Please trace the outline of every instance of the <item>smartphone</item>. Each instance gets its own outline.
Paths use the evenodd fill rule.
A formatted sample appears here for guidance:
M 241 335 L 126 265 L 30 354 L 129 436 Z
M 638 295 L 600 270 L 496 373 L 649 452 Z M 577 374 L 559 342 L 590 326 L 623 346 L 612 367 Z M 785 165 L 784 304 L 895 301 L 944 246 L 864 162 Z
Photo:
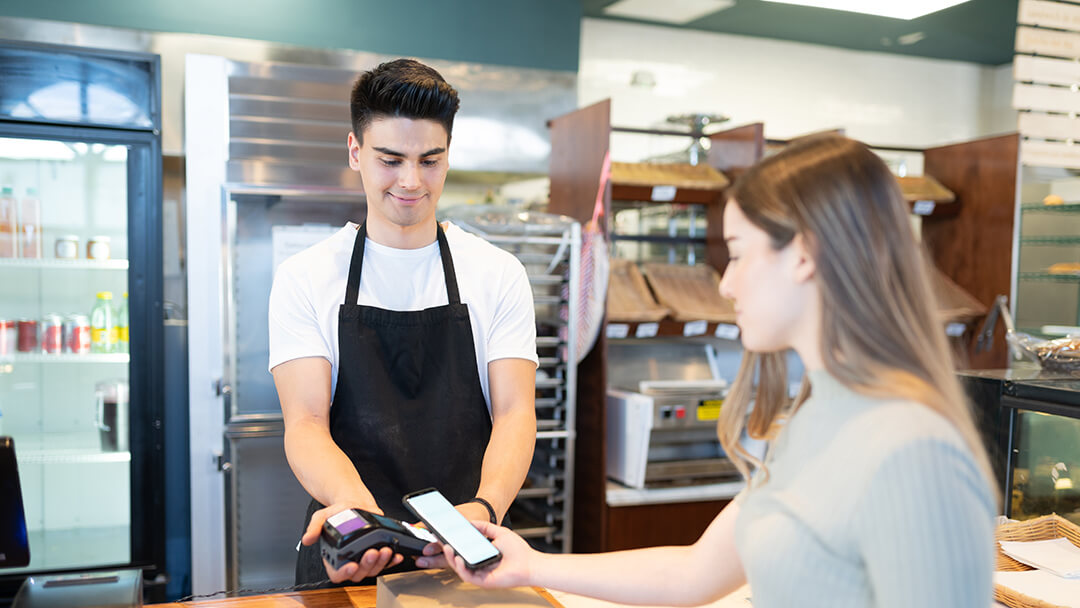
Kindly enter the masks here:
M 471 570 L 483 568 L 497 563 L 501 558 L 501 554 L 496 547 L 467 520 L 437 489 L 430 488 L 405 495 L 403 504 L 426 525 L 439 539 L 443 543 L 452 547 L 457 555 L 461 556 L 467 567 Z

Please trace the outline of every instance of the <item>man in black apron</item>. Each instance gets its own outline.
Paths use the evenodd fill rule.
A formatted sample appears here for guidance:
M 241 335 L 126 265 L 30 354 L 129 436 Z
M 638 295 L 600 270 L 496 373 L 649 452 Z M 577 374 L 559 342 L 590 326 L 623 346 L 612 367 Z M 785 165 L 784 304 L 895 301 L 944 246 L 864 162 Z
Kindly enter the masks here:
M 407 59 L 384 64 L 358 78 L 352 95 L 353 131 L 348 137 L 350 167 L 361 173 L 368 204 L 367 221 L 355 229 L 345 287 L 338 296 L 336 389 L 332 389 L 332 363 L 325 358 L 301 356 L 272 367 L 285 421 L 285 450 L 292 469 L 311 497 L 297 564 L 297 583 L 361 581 L 403 561 L 388 549 L 368 552 L 359 562 L 334 571 L 320 558 L 317 539 L 325 518 L 352 506 L 406 520 L 413 519 L 400 503 L 403 494 L 428 487 L 438 487 L 469 519 L 500 521 L 524 480 L 535 441 L 535 362 L 526 358 L 506 358 L 487 362 L 490 415 L 481 382 L 469 306 L 462 302 L 454 259 L 444 230 L 435 220 L 435 208 L 444 180 L 452 120 L 458 104 L 456 92 L 431 68 Z M 375 272 L 364 265 L 366 247 L 416 251 L 437 244 L 447 304 L 389 309 L 359 304 L 363 277 Z M 271 320 L 272 363 L 275 330 Z

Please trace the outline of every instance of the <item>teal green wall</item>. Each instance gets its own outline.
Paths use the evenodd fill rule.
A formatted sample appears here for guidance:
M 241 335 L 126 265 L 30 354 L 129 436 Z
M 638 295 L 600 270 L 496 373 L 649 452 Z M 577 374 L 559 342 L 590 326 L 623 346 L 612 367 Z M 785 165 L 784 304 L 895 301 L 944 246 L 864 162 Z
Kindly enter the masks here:
M 309 47 L 349 49 L 379 53 L 533 68 L 577 71 L 582 10 L 582 0 L 129 0 L 0 0 L 0 16 L 46 19 L 144 30 L 203 34 L 263 40 Z

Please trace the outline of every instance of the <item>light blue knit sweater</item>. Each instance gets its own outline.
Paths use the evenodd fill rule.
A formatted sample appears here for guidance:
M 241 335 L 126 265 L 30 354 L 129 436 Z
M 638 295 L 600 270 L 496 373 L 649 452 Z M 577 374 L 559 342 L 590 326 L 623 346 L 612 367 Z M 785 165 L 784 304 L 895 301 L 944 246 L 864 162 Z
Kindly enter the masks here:
M 855 393 L 824 372 L 810 372 L 812 394 L 775 439 L 765 460 L 771 475 L 766 482 L 759 473 L 739 498 L 740 512 L 736 526 L 736 546 L 749 581 L 755 608 L 792 607 L 911 607 L 988 608 L 992 594 L 994 502 L 991 491 L 960 436 L 945 419 L 925 406 L 903 401 L 875 399 Z

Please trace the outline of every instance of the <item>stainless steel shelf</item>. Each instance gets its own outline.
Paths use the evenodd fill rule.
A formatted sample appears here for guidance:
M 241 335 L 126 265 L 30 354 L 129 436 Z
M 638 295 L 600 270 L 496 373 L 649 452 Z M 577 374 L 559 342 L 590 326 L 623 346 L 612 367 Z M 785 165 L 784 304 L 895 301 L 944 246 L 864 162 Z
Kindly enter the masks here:
M 537 347 L 555 347 L 560 345 L 564 343 L 564 341 L 558 337 L 548 336 L 538 337 L 537 336 L 536 341 Z
M 513 528 L 514 532 L 523 538 L 529 538 L 546 537 L 556 532 L 557 528 L 554 526 L 538 526 L 540 527 L 517 528 Z
M 31 269 L 91 270 L 127 270 L 129 265 L 128 260 L 124 259 L 97 260 L 83 259 L 70 260 L 66 259 L 0 258 L 0 268 Z
M 1080 236 L 1069 236 L 1062 235 L 1058 236 L 1037 236 L 1021 237 L 1020 243 L 1026 245 L 1080 245 Z
M 1055 282 L 1060 283 L 1068 283 L 1075 284 L 1080 283 L 1080 274 L 1062 274 L 1039 272 L 1020 272 L 1019 279 L 1023 281 Z
M 534 285 L 558 285 L 563 283 L 567 280 L 564 276 L 558 275 L 528 275 L 529 282 Z
M 1066 214 L 1080 214 L 1080 203 L 1071 203 L 1060 205 L 1046 205 L 1039 203 L 1025 204 L 1021 205 L 1022 213 L 1043 213 Z
M 537 439 L 550 439 L 567 438 L 571 435 L 570 431 L 566 430 L 552 430 L 548 431 L 537 431 Z
M 535 487 L 533 488 L 524 488 L 519 491 L 516 497 L 518 499 L 527 499 L 546 498 L 553 497 L 557 494 L 558 490 L 552 487 Z

